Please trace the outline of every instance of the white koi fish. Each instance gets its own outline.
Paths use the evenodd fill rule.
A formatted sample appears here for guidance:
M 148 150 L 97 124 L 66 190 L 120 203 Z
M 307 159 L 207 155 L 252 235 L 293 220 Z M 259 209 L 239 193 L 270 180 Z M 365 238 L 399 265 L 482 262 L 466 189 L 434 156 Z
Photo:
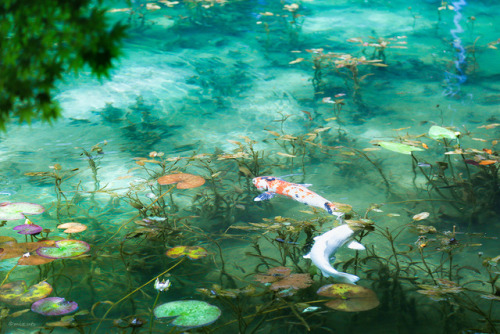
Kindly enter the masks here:
M 262 177 L 257 177 L 252 180 L 253 183 L 258 190 L 264 190 L 265 192 L 256 197 L 253 201 L 260 201 L 272 199 L 277 194 L 283 195 L 305 204 L 323 209 L 329 213 L 340 217 L 344 214 L 342 212 L 338 212 L 335 204 L 312 191 L 307 188 L 311 184 L 295 184 L 276 177 L 268 176 L 260 176 Z
M 355 275 L 337 271 L 331 264 L 335 259 L 334 255 L 340 247 L 347 243 L 349 248 L 357 250 L 364 250 L 365 247 L 353 239 L 355 232 L 348 224 L 343 224 L 325 233 L 314 238 L 314 243 L 310 251 L 304 258 L 311 259 L 314 265 L 321 270 L 322 274 L 327 277 L 332 277 L 340 282 L 355 284 L 359 279 L 359 277 Z

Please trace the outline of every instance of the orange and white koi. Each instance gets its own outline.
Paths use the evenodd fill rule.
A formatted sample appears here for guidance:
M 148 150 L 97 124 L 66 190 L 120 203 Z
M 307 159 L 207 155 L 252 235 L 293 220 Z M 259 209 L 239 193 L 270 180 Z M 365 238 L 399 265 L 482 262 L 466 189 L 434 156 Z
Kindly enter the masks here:
M 253 201 L 262 201 L 271 199 L 277 194 L 286 196 L 299 202 L 326 210 L 330 214 L 341 217 L 343 213 L 337 211 L 335 204 L 312 191 L 307 188 L 311 184 L 300 184 L 292 183 L 276 177 L 268 176 L 261 176 L 253 179 L 252 181 L 255 187 L 259 190 L 264 190 L 265 192 L 256 197 Z

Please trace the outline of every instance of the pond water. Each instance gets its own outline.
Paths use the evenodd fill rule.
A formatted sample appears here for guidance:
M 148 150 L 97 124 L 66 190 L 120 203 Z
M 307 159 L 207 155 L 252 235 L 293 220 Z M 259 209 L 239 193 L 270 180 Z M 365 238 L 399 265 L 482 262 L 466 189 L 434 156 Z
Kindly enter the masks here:
M 0 140 L 0 212 L 3 222 L 0 242 L 1 318 L 2 333 L 153 333 L 270 333 L 277 330 L 295 333 L 495 333 L 500 330 L 499 236 L 500 212 L 500 81 L 498 3 L 493 1 L 366 1 L 187 0 L 183 1 L 108 1 L 110 22 L 121 21 L 130 24 L 122 55 L 107 79 L 97 80 L 85 71 L 76 76 L 68 75 L 55 92 L 64 116 L 54 123 L 10 124 Z M 310 184 L 307 189 L 335 204 L 337 215 L 280 195 L 266 201 L 254 201 L 260 193 L 251 180 L 267 174 L 295 184 Z M 64 297 L 63 307 L 77 302 L 78 310 L 49 317 L 30 310 L 35 300 L 13 303 L 10 283 L 22 280 L 29 286 L 45 281 L 53 288 L 50 297 Z M 344 240 L 338 233 L 329 239 L 321 256 L 338 270 L 359 276 L 356 287 L 323 274 L 310 259 L 303 258 L 322 238 L 312 239 L 346 222 L 355 233 Z M 12 228 L 25 223 L 22 213 L 45 231 L 34 235 L 22 235 Z M 66 233 L 58 225 L 71 222 L 85 225 L 85 231 Z M 159 185 L 158 177 L 179 173 L 168 178 L 189 178 L 177 184 Z M 203 301 L 173 304 L 169 318 L 160 313 L 160 305 L 178 301 Z M 365 250 L 347 248 L 353 236 L 364 245 Z M 205 184 L 194 187 L 189 174 L 203 178 Z M 156 281 L 170 280 L 170 287 L 161 292 Z M 327 285 L 332 296 L 317 295 L 318 290 Z M 333 242 L 344 243 L 333 259 Z M 16 208 L 18 202 L 34 203 L 40 206 Z M 26 243 L 45 239 L 43 246 Z M 53 258 L 41 257 L 47 251 Z

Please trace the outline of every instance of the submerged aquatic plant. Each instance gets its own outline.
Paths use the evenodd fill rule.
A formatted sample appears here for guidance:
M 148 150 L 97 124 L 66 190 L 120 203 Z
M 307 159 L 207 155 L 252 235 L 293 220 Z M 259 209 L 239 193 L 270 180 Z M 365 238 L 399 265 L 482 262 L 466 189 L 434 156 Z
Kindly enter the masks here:
M 332 85 L 328 81 L 331 76 L 337 76 L 344 81 L 346 88 L 351 92 L 354 103 L 360 107 L 366 108 L 362 100 L 361 91 L 361 82 L 374 73 L 360 75 L 359 66 L 364 65 L 382 67 L 388 66 L 379 59 L 372 59 L 368 60 L 365 56 L 357 57 L 350 54 L 344 53 L 329 52 L 323 53 L 324 49 L 320 48 L 318 49 L 305 50 L 312 54 L 312 61 L 315 72 L 312 82 L 316 93 L 328 91 L 332 90 Z

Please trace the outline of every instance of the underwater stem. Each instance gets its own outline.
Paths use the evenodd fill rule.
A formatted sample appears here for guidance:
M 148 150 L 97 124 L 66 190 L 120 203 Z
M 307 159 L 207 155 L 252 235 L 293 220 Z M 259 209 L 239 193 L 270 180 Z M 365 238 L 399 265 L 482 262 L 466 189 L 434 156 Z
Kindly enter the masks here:
M 168 269 L 158 275 L 157 275 L 150 280 L 145 283 L 128 294 L 116 302 L 108 309 L 100 320 L 94 332 L 95 334 L 99 333 L 99 328 L 101 324 L 106 318 L 106 317 L 114 307 L 134 294 L 161 276 L 167 273 L 183 262 L 186 258 L 187 257 L 183 257 L 182 259 Z
M 157 295 L 154 302 L 151 313 L 149 327 L 149 333 L 151 334 L 153 329 L 154 317 L 154 313 L 153 311 L 155 308 L 159 299 L 159 297 L 161 292 L 162 291 L 158 290 Z

